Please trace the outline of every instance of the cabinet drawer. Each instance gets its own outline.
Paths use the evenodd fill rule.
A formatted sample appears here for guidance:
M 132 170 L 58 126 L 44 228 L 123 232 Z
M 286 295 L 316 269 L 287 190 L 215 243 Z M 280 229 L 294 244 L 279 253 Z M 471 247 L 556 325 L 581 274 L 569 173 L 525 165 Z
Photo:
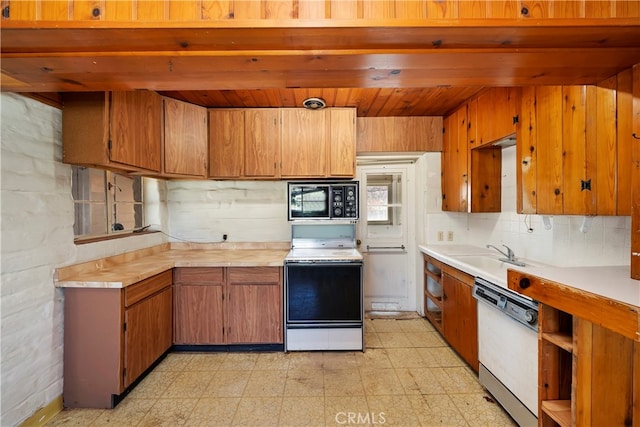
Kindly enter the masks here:
M 151 277 L 129 286 L 124 289 L 124 295 L 125 307 L 129 307 L 134 304 L 172 284 L 172 273 L 170 269 L 164 272 Z
M 281 267 L 237 267 L 235 268 L 229 268 L 228 272 L 229 276 L 229 283 L 251 283 L 255 284 L 266 283 L 279 283 L 281 279 Z
M 174 268 L 174 283 L 178 285 L 184 284 L 193 285 L 220 285 L 224 283 L 224 267 L 183 267 L 183 268 Z

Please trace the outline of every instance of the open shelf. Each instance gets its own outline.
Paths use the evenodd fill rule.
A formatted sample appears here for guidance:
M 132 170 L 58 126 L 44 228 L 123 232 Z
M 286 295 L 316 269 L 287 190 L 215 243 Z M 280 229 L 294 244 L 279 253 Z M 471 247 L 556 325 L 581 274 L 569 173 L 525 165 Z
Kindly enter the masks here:
M 561 426 L 571 426 L 571 400 L 548 400 L 541 402 L 541 409 L 543 413 L 547 415 L 557 423 Z
M 542 338 L 552 343 L 566 351 L 570 353 L 574 352 L 573 351 L 573 341 L 572 336 L 565 333 L 542 332 Z

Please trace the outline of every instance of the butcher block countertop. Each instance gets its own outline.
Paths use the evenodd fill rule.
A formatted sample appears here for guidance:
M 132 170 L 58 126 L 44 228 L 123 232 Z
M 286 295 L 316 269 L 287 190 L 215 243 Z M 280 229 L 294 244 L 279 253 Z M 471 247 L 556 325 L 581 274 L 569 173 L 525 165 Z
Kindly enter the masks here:
M 210 244 L 168 243 L 141 250 L 61 268 L 55 271 L 55 286 L 63 288 L 68 287 L 97 288 L 123 288 L 175 267 L 252 267 L 283 266 L 285 257 L 290 249 L 290 242 L 278 242 L 274 243 L 232 243 Z

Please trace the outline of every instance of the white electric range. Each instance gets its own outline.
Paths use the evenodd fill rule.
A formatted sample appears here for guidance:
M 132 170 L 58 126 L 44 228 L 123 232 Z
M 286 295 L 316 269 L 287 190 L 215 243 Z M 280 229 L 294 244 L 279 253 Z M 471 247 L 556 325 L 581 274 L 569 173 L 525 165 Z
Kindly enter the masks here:
M 356 248 L 355 233 L 355 223 L 308 223 L 292 223 L 292 247 L 285 260 L 285 290 L 284 294 L 285 320 L 285 351 L 316 350 L 364 350 L 364 341 L 363 280 L 362 275 L 363 257 Z

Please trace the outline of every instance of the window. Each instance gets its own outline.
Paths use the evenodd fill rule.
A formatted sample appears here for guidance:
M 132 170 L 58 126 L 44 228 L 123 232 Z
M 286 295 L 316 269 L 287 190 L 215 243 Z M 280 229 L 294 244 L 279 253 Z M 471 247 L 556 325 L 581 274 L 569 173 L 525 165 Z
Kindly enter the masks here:
M 386 174 L 384 175 L 369 175 L 367 179 L 367 222 L 372 225 L 378 224 L 381 225 L 399 225 L 399 212 L 400 206 L 396 200 L 400 200 L 401 178 L 401 174 Z
M 93 237 L 132 231 L 143 226 L 143 210 L 142 177 L 131 177 L 107 171 L 79 166 L 72 166 L 72 192 L 74 200 L 74 236 L 79 237 Z

